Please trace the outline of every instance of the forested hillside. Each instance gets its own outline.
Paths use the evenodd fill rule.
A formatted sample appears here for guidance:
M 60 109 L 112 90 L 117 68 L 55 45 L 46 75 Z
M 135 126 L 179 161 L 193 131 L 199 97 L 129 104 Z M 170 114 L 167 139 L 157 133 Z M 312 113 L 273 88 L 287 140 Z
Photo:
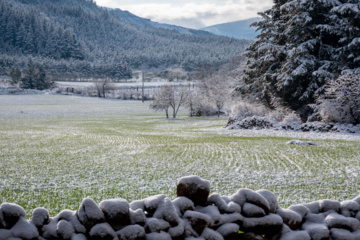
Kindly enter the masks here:
M 48 70 L 50 74 L 65 77 L 105 77 L 121 78 L 130 77 L 131 69 L 144 69 L 174 66 L 178 65 L 187 70 L 192 70 L 200 66 L 209 65 L 219 65 L 242 53 L 244 48 L 249 43 L 245 40 L 238 40 L 216 36 L 200 31 L 190 30 L 154 23 L 146 19 L 139 18 L 127 12 L 99 7 L 91 0 L 62 0 L 58 1 L 50 0 L 0 0 L 0 74 L 7 74 L 10 67 L 17 65 L 23 68 L 31 58 L 34 63 L 43 65 Z

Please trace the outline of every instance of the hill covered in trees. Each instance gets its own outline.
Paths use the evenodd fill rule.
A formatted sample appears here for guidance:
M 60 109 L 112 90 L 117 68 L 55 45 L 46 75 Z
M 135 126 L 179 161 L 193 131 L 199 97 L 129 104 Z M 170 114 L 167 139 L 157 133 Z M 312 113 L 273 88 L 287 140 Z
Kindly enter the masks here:
M 50 75 L 65 78 L 111 77 L 117 79 L 131 77 L 131 69 L 141 69 L 160 68 L 172 66 L 180 66 L 186 70 L 190 71 L 200 66 L 221 64 L 242 53 L 248 42 L 244 40 L 238 40 L 216 36 L 206 32 L 187 29 L 169 25 L 155 23 L 147 19 L 140 18 L 128 12 L 117 9 L 110 9 L 97 6 L 93 0 L 42 0 L 0 0 L 0 74 L 8 74 L 11 66 L 18 65 L 24 69 L 30 57 L 35 64 L 43 65 Z

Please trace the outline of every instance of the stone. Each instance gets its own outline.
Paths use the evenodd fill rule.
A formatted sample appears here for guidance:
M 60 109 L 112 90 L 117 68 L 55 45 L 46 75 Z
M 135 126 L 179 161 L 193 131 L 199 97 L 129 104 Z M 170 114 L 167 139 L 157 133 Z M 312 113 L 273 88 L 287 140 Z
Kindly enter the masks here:
M 177 186 L 177 197 L 181 196 L 189 198 L 196 205 L 204 206 L 206 205 L 210 190 L 210 185 L 209 181 L 203 179 L 197 176 L 187 176 L 189 177 L 184 177 L 179 180 Z

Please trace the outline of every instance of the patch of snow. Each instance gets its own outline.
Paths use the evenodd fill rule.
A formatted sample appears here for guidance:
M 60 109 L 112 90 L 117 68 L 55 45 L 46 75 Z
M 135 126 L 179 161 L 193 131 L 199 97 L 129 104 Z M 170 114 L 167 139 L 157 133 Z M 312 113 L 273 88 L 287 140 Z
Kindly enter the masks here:
M 317 146 L 319 145 L 315 143 L 310 141 L 293 140 L 292 140 L 291 140 L 286 143 L 288 144 L 298 145 L 307 146 Z

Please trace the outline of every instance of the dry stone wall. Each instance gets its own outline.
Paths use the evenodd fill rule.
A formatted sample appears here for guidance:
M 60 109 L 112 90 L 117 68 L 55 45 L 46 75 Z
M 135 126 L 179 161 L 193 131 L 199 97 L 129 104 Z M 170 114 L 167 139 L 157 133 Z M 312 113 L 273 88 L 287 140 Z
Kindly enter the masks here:
M 158 195 L 129 203 L 123 199 L 104 200 L 98 204 L 88 198 L 84 199 L 77 211 L 64 210 L 54 217 L 50 217 L 48 211 L 43 208 L 35 209 L 30 220 L 27 220 L 24 209 L 16 204 L 4 203 L 0 205 L 0 240 L 58 240 L 168 240 L 193 239 L 206 240 L 311 240 L 355 240 L 360 239 L 360 196 L 354 199 L 341 202 L 330 200 L 323 200 L 305 204 L 295 205 L 285 209 L 279 207 L 276 196 L 268 190 L 255 191 L 248 189 L 241 189 L 231 196 L 221 196 L 215 193 L 210 195 L 210 182 L 195 176 L 190 176 L 179 179 L 177 187 L 177 198 L 172 201 L 164 195 Z

